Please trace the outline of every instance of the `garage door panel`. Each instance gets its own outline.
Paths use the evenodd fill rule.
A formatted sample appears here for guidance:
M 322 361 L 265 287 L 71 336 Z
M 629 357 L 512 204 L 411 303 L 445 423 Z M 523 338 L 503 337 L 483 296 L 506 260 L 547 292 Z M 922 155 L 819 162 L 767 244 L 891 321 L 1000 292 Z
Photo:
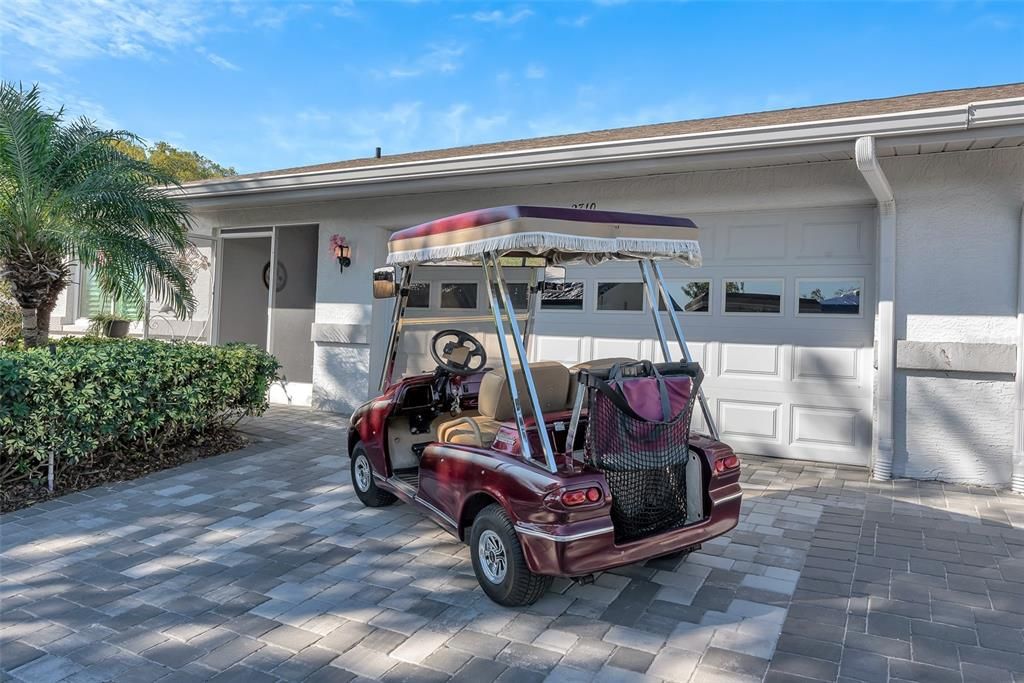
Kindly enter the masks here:
M 794 234 L 795 258 L 803 260 L 830 261 L 837 259 L 865 259 L 870 258 L 869 250 L 871 246 L 868 241 L 868 226 L 861 221 L 844 221 L 842 222 L 807 222 L 795 227 Z
M 620 357 L 636 359 L 641 359 L 645 357 L 644 348 L 646 340 L 632 339 L 600 338 L 594 338 L 592 347 L 593 349 L 592 358 L 607 358 Z
M 792 405 L 791 410 L 791 443 L 798 445 L 807 445 L 812 446 L 821 445 L 838 446 L 854 448 L 857 446 L 858 423 L 862 416 L 862 411 L 852 408 L 828 408 L 810 405 Z
M 732 436 L 776 441 L 780 440 L 780 422 L 779 418 L 782 405 L 778 403 L 727 399 L 718 399 L 717 404 L 717 417 L 719 430 L 723 440 L 727 441 Z
M 726 262 L 762 260 L 774 258 L 783 259 L 786 254 L 786 240 L 787 232 L 786 225 L 780 224 L 742 225 L 727 225 L 724 230 L 725 238 L 721 243 L 721 260 Z
M 688 346 L 692 360 L 700 364 L 706 374 L 710 371 L 708 369 L 707 354 L 708 344 L 704 342 L 688 342 Z M 669 341 L 669 348 L 673 362 L 680 362 L 683 357 L 680 345 L 676 342 Z M 664 362 L 664 357 L 661 351 L 660 343 L 652 340 L 652 359 L 656 362 Z
M 535 341 L 535 351 L 533 355 L 538 359 L 558 361 L 568 365 L 572 365 L 591 358 L 590 353 L 583 353 L 582 348 L 583 339 L 579 337 L 545 336 L 538 335 Z
M 782 359 L 782 347 L 777 345 L 723 343 L 720 350 L 720 369 L 719 373 L 722 377 L 731 379 L 739 377 L 769 379 L 781 379 Z
M 797 381 L 858 383 L 860 379 L 860 350 L 856 348 L 830 347 L 814 347 L 794 346 L 793 379 Z

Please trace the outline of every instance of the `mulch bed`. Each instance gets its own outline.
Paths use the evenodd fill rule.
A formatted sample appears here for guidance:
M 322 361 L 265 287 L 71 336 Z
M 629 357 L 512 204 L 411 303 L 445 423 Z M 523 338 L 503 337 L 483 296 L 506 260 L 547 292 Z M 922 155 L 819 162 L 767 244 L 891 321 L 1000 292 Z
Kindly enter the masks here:
M 55 485 L 55 492 L 50 494 L 44 481 L 41 486 L 25 481 L 16 482 L 5 486 L 0 495 L 0 512 L 10 512 L 47 500 L 98 486 L 136 479 L 151 473 L 171 468 L 201 459 L 237 450 L 246 446 L 251 442 L 250 437 L 232 429 L 224 429 L 203 436 L 201 440 L 143 455 L 136 453 L 127 454 L 117 453 L 104 454 L 100 459 L 102 464 L 94 462 L 59 473 Z

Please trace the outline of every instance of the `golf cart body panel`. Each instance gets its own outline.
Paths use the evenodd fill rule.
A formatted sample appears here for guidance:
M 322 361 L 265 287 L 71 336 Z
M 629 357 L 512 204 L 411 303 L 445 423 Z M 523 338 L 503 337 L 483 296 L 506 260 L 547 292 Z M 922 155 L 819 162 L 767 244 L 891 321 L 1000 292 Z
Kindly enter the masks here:
M 531 280 L 525 328 L 522 332 L 503 276 L 502 265 L 538 266 L 569 263 L 638 262 L 649 302 L 670 296 L 657 261 L 671 260 L 697 266 L 701 261 L 696 226 L 689 219 L 613 212 L 525 206 L 510 206 L 465 213 L 396 232 L 389 242 L 388 268 L 374 272 L 374 296 L 397 296 L 379 397 L 364 403 L 351 417 L 349 450 L 356 492 L 366 505 L 385 505 L 397 498 L 417 507 L 440 526 L 473 547 L 474 568 L 486 593 L 503 604 L 526 604 L 538 598 L 545 586 L 538 578 L 557 576 L 582 577 L 618 566 L 691 549 L 736 527 L 741 503 L 738 459 L 728 446 L 718 441 L 716 425 L 700 386 L 702 371 L 692 362 L 675 311 L 651 311 L 664 358 L 671 359 L 663 318 L 667 318 L 684 353 L 680 362 L 659 364 L 623 358 L 590 361 L 568 369 L 556 362 L 528 361 L 528 346 L 543 285 Z M 501 356 L 501 366 L 491 370 L 482 342 L 464 331 L 449 329 L 436 333 L 428 346 L 437 370 L 391 381 L 413 269 L 420 264 L 481 265 Z M 690 413 L 699 404 L 710 435 L 689 434 Z M 598 442 L 595 422 L 614 404 L 622 415 L 596 423 L 618 436 Z M 644 395 L 648 409 L 655 405 L 655 417 L 636 414 L 627 396 Z M 669 516 L 630 526 L 630 509 L 647 516 L 666 509 Z M 669 388 L 685 403 L 670 407 Z M 625 449 L 600 456 L 601 448 Z

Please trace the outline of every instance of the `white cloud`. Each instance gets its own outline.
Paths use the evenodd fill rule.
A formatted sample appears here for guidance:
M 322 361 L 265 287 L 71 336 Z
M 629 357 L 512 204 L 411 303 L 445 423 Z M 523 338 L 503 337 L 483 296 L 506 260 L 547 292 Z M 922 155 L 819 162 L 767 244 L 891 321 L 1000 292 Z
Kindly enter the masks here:
M 503 132 L 510 122 L 510 116 L 504 112 L 477 113 L 471 105 L 461 102 L 435 108 L 427 108 L 422 101 L 398 102 L 386 108 L 367 108 L 352 110 L 328 110 L 309 108 L 297 112 L 263 117 L 259 120 L 261 138 L 267 141 L 269 146 L 292 163 L 305 164 L 371 156 L 376 146 L 382 146 L 385 155 L 417 150 L 439 148 L 477 143 L 506 137 Z
M 226 70 L 240 71 L 240 67 L 223 57 L 215 53 L 210 52 L 206 54 L 206 58 L 214 65 Z
M 542 64 L 532 63 L 525 68 L 524 74 L 527 79 L 543 79 L 547 73 L 546 69 Z
M 197 53 L 205 57 L 210 62 L 219 68 L 226 70 L 238 71 L 242 69 L 239 66 L 218 54 L 208 51 L 204 46 L 198 46 L 195 48 Z
M 173 3 L 162 0 L 64 0 L 60 2 L 39 2 L 35 0 L 5 0 L 3 10 L 0 14 L 0 32 L 7 41 L 19 43 L 38 55 L 36 63 L 49 65 L 52 70 L 60 62 L 105 56 L 122 57 L 148 57 L 156 50 L 165 50 L 195 43 L 206 31 L 205 5 L 197 0 L 179 0 Z
M 534 14 L 529 8 L 523 8 L 509 14 L 502 10 L 483 11 L 483 10 L 475 12 L 467 17 L 474 21 L 482 23 L 489 23 L 497 25 L 512 25 L 520 22 L 528 18 Z M 465 17 L 465 15 L 460 15 L 460 18 Z
M 1011 16 L 1007 15 L 989 13 L 980 16 L 973 20 L 968 24 L 968 28 L 972 30 L 993 31 L 999 32 L 1008 31 L 1016 27 L 1016 22 Z
M 331 8 L 331 13 L 336 16 L 346 18 L 355 17 L 359 15 L 356 5 L 354 0 L 338 0 Z
M 583 28 L 588 24 L 591 18 L 590 15 L 581 15 L 576 17 L 559 19 L 559 24 L 575 28 Z
M 508 121 L 508 115 L 502 114 L 489 116 L 471 115 L 471 106 L 464 103 L 458 103 L 439 114 L 437 118 L 441 124 L 439 134 L 440 144 L 446 146 L 455 146 L 480 142 L 498 128 L 505 125 Z
M 371 71 L 377 78 L 388 78 L 399 79 L 415 77 L 433 73 L 442 74 L 448 74 L 453 73 L 461 67 L 461 58 L 465 52 L 465 47 L 452 42 L 428 44 L 426 52 L 414 60 L 384 69 L 378 69 Z

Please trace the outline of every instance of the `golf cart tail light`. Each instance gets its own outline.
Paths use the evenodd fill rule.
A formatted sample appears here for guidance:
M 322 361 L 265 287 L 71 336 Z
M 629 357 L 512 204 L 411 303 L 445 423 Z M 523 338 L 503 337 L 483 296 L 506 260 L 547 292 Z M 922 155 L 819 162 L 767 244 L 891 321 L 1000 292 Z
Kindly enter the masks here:
M 720 474 L 728 470 L 737 468 L 739 465 L 739 458 L 735 455 L 730 455 L 726 457 L 715 461 L 715 467 L 714 465 L 715 472 Z
M 585 490 L 576 490 L 574 491 L 568 491 L 563 493 L 561 497 L 562 503 L 567 506 L 575 506 L 583 504 L 587 502 L 587 495 Z
M 562 493 L 561 497 L 561 501 L 565 506 L 570 507 L 599 502 L 603 497 L 601 490 L 595 486 L 590 488 L 567 491 Z

